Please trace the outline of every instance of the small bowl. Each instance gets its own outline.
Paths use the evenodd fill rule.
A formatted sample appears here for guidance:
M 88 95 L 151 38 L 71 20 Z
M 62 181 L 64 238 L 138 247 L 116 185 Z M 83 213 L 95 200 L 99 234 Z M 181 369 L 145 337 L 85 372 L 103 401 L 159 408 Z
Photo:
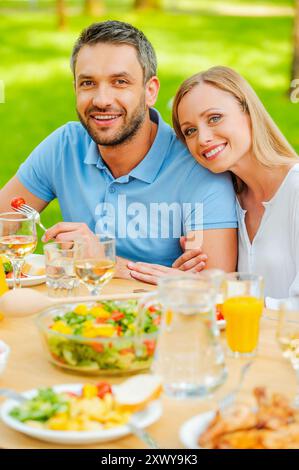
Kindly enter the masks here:
M 0 340 L 0 375 L 3 373 L 6 367 L 8 360 L 10 352 L 10 348 L 7 344 Z
M 158 331 L 145 333 L 143 328 L 139 335 L 127 330 L 127 335 L 119 336 L 105 336 L 87 337 L 82 334 L 67 334 L 52 330 L 54 321 L 59 317 L 63 317 L 66 313 L 74 311 L 77 306 L 83 304 L 71 303 L 55 307 L 51 307 L 42 312 L 37 318 L 37 325 L 41 334 L 48 358 L 55 365 L 74 372 L 92 375 L 123 375 L 147 370 L 151 365 L 156 345 Z M 113 301 L 117 308 L 122 308 L 136 304 L 136 319 L 137 315 L 138 304 L 136 300 L 130 300 L 128 301 Z M 99 305 L 99 303 L 85 303 L 88 310 Z

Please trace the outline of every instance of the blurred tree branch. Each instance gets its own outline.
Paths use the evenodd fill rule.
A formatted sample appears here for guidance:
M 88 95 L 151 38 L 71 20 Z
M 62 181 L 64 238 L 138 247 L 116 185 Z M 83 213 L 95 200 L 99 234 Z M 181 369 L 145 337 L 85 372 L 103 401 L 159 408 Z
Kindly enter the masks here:
M 58 28 L 59 30 L 63 30 L 65 29 L 67 24 L 67 20 L 66 5 L 64 0 L 56 0 L 56 9 L 58 24 Z
M 162 9 L 162 0 L 134 0 L 134 8 L 137 9 L 144 9 L 148 8 L 155 9 Z
M 294 39 L 292 69 L 291 76 L 291 80 L 298 79 L 299 79 L 299 0 L 295 0 L 295 10 L 294 31 Z
M 84 0 L 84 12 L 86 15 L 93 16 L 98 16 L 102 15 L 105 9 L 104 2 L 104 0 Z

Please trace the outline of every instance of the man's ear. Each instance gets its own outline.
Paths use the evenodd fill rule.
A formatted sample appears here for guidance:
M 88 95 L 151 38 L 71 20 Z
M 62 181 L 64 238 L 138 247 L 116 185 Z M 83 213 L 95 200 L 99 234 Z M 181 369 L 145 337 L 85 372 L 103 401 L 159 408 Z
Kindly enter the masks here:
M 152 107 L 155 103 L 156 102 L 160 86 L 160 84 L 159 80 L 156 76 L 152 76 L 148 81 L 145 86 L 145 94 L 146 104 L 148 107 Z

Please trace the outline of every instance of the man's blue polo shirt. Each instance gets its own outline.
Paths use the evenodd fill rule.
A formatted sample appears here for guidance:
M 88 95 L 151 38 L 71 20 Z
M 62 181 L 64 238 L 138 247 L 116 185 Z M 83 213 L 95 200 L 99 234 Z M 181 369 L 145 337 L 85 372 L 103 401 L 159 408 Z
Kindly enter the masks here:
M 97 146 L 79 122 L 70 122 L 55 131 L 42 142 L 19 168 L 17 176 L 21 183 L 34 195 L 48 202 L 58 197 L 64 221 L 85 222 L 92 231 L 115 234 L 118 255 L 132 260 L 163 264 L 169 267 L 182 252 L 179 241 L 179 236 L 191 230 L 233 228 L 238 227 L 235 211 L 235 195 L 229 174 L 214 175 L 195 161 L 182 143 L 178 141 L 171 127 L 164 122 L 158 112 L 151 109 L 151 119 L 158 123 L 158 130 L 153 144 L 143 160 L 127 175 L 115 179 L 102 159 Z

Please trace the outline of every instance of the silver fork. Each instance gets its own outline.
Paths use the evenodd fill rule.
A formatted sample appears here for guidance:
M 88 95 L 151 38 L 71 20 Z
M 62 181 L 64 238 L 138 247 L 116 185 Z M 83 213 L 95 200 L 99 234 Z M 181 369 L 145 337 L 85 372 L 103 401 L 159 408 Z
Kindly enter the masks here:
M 39 225 L 44 232 L 48 231 L 47 230 L 43 224 L 41 223 L 40 216 L 39 212 L 30 206 L 26 205 L 28 204 L 23 204 L 16 208 L 13 207 L 13 208 L 16 212 L 30 216 L 32 216 L 37 224 Z
M 150 448 L 153 449 L 159 449 L 159 447 L 153 438 L 143 429 L 135 425 L 131 419 L 128 423 L 126 423 L 127 427 L 129 428 L 130 432 L 140 439 L 143 442 Z M 4 396 L 11 399 L 18 401 L 22 403 L 28 400 L 27 399 L 19 393 L 13 390 L 5 388 L 0 388 L 0 396 Z
M 219 400 L 218 404 L 218 408 L 221 412 L 222 411 L 233 404 L 235 400 L 236 396 L 240 390 L 246 375 L 248 371 L 252 364 L 252 360 L 242 366 L 240 373 L 238 384 L 226 395 L 221 399 Z
M 156 449 L 160 449 L 158 445 L 148 432 L 144 430 L 144 429 L 137 426 L 131 420 L 127 423 L 126 424 L 129 429 L 130 429 L 131 433 L 135 435 L 137 437 L 149 447 L 147 448 Z
M 17 392 L 14 391 L 10 389 L 5 388 L 1 388 L 0 391 L 0 396 L 4 396 L 4 397 L 16 400 L 20 402 L 25 402 L 26 400 L 27 399 Z

